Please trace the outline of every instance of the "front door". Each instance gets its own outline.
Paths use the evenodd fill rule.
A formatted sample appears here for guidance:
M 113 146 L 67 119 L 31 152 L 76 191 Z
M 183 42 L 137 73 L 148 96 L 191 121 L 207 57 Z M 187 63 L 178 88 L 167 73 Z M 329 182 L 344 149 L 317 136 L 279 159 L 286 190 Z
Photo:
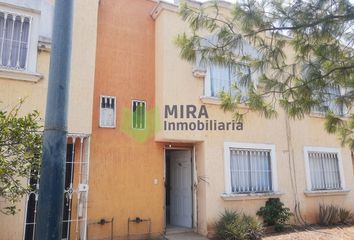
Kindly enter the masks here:
M 192 173 L 191 154 L 191 150 L 177 150 L 171 151 L 170 160 L 170 202 L 171 200 L 170 219 L 171 225 L 192 228 Z

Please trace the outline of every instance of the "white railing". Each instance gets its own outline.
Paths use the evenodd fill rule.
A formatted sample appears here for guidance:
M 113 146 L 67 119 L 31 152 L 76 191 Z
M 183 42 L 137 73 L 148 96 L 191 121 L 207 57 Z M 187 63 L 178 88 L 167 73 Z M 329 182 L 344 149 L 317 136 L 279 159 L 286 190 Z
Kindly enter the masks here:
M 86 134 L 68 134 L 68 142 L 70 142 L 67 154 L 66 165 L 64 197 L 63 225 L 62 238 L 63 239 L 87 240 L 87 214 L 88 192 L 89 166 L 89 157 L 90 137 Z M 26 204 L 24 214 L 24 229 L 23 240 L 31 240 L 35 239 L 36 222 L 36 218 L 39 184 L 38 179 L 29 179 L 29 184 L 34 187 L 32 192 L 26 196 Z

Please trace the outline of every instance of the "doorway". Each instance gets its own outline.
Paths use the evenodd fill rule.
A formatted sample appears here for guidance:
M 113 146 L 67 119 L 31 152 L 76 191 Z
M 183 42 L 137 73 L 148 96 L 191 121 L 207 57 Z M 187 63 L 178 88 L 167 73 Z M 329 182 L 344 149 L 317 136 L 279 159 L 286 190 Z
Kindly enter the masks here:
M 165 153 L 165 186 L 166 226 L 168 228 L 173 227 L 192 228 L 193 224 L 193 210 L 192 165 L 192 151 L 189 149 L 168 149 Z

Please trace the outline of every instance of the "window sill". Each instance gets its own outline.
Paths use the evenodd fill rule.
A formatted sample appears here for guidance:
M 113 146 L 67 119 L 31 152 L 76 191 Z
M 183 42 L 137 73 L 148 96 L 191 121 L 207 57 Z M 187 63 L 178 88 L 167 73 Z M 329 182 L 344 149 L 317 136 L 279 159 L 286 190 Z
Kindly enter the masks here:
M 219 99 L 221 98 L 209 96 L 200 96 L 200 99 L 203 104 L 220 105 L 222 104 L 222 101 Z M 249 107 L 247 105 L 243 104 L 238 104 L 237 108 L 238 107 L 240 109 L 249 109 Z
M 221 198 L 226 201 L 233 201 L 246 200 L 250 200 L 265 199 L 273 197 L 279 197 L 284 194 L 283 193 L 277 192 L 272 192 L 268 193 L 258 193 L 240 194 L 225 194 L 225 193 L 221 195 Z
M 325 117 L 325 113 L 322 113 L 312 112 L 308 115 L 313 118 L 318 118 L 325 119 L 326 115 Z M 344 119 L 349 118 L 349 115 L 341 115 L 343 116 L 339 116 L 339 117 Z
M 200 99 L 202 103 L 206 104 L 221 105 L 222 103 L 223 102 L 219 99 L 221 98 L 216 97 L 206 96 L 200 96 Z
M 325 117 L 325 113 L 317 112 L 310 112 L 309 116 L 315 118 L 320 118 L 324 119 Z
M 43 78 L 43 75 L 38 73 L 34 73 L 30 72 L 22 71 L 7 69 L 0 69 L 0 79 L 9 79 L 23 81 L 32 82 L 36 83 Z
M 312 191 L 304 191 L 305 196 L 309 197 L 326 196 L 344 195 L 346 195 L 351 191 L 347 189 L 345 190 L 330 190 Z
M 116 127 L 116 125 L 112 126 L 103 126 L 99 125 L 99 128 L 106 129 L 115 129 Z

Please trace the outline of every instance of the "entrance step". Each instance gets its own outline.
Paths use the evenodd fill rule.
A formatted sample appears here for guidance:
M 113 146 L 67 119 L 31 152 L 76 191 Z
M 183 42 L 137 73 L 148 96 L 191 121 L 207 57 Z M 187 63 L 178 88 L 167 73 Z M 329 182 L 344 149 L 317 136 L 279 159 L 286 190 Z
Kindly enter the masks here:
M 192 233 L 193 231 L 193 229 L 191 228 L 182 227 L 170 225 L 169 224 L 166 228 L 166 235 L 178 234 L 183 233 Z
M 170 240 L 207 240 L 209 239 L 205 237 L 198 234 L 194 232 L 184 232 L 184 233 L 166 234 L 165 239 Z

